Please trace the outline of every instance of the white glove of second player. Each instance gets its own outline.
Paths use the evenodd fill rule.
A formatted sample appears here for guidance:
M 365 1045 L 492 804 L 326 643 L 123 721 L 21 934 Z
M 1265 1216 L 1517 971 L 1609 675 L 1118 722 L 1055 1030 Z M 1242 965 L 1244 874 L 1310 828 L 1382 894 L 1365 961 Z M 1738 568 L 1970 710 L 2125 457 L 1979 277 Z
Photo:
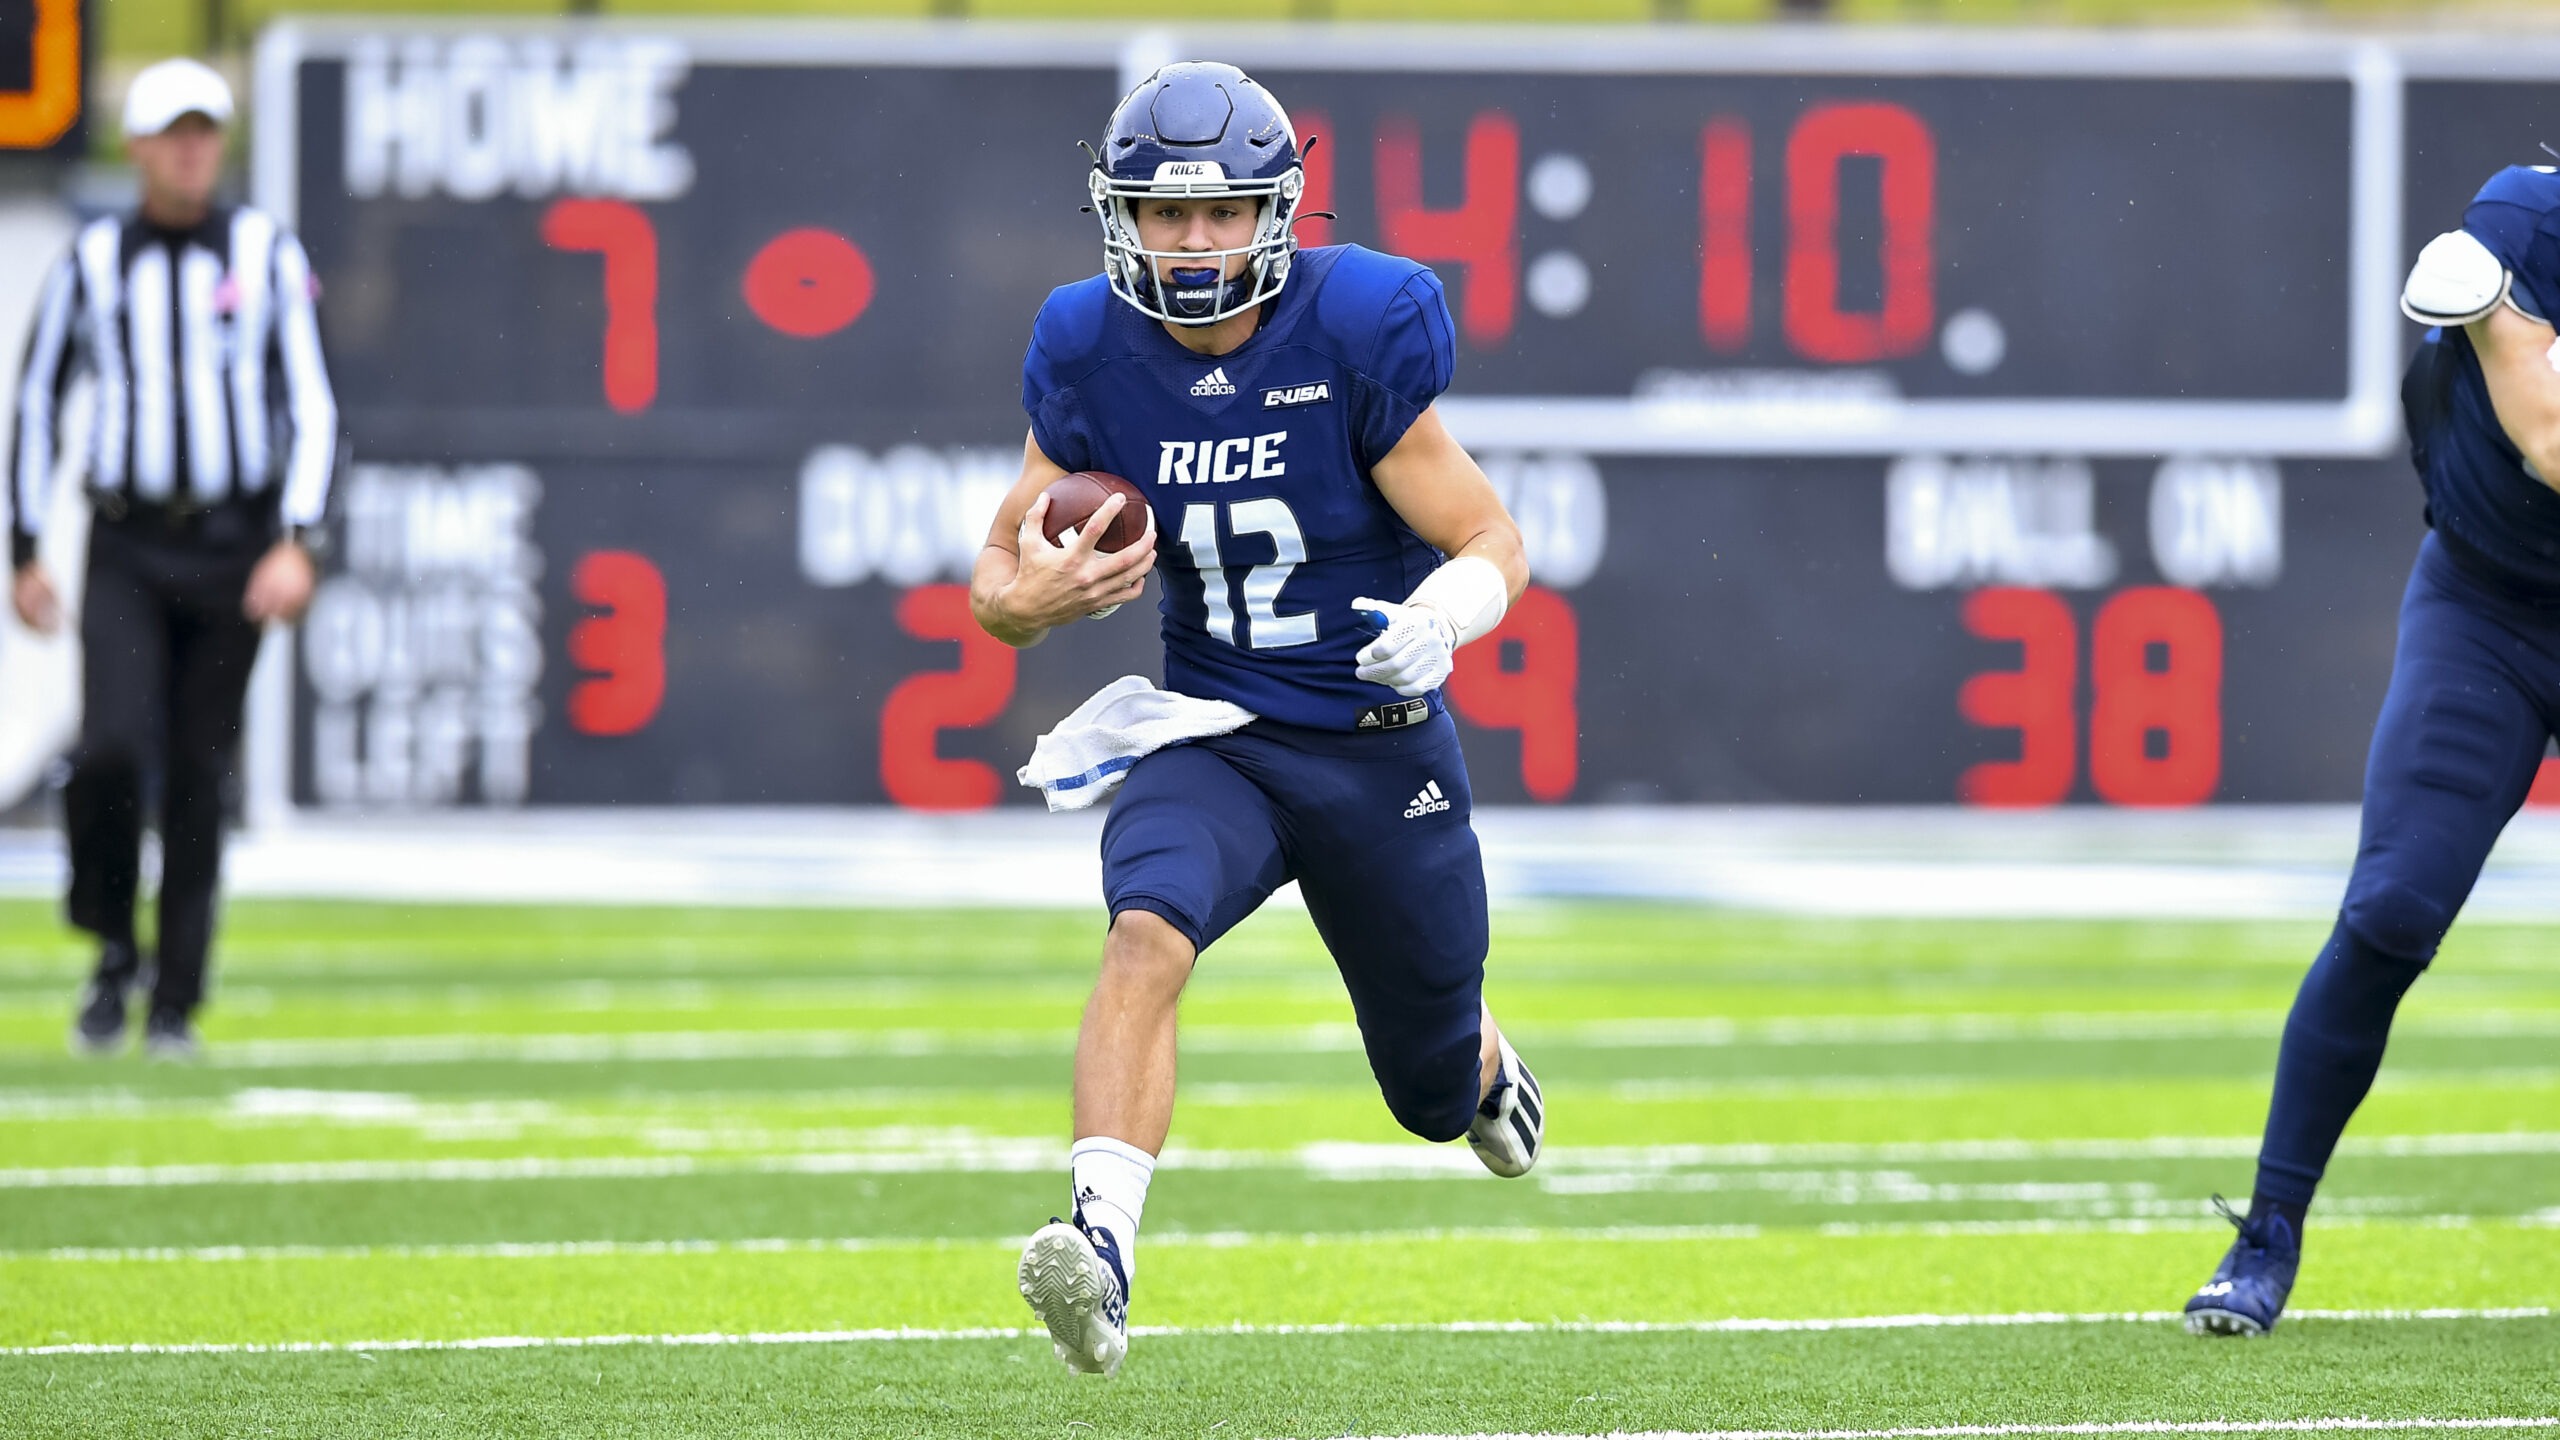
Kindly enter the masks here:
M 1435 609 L 1362 597 L 1353 599 L 1352 606 L 1383 625 L 1382 632 L 1356 654 L 1358 678 L 1390 687 L 1402 696 L 1417 697 L 1441 687 L 1452 673 L 1454 652 L 1459 644 L 1455 626 Z

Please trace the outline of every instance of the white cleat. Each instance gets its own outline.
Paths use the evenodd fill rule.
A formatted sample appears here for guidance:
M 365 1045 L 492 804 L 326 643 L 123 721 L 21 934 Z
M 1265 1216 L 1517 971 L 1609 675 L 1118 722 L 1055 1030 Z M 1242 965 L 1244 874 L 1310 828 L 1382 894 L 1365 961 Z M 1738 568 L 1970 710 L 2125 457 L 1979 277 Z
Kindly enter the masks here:
M 1088 1232 L 1078 1224 L 1054 1220 L 1033 1234 L 1019 1263 L 1018 1289 L 1051 1336 L 1056 1356 L 1072 1372 L 1114 1376 L 1129 1349 L 1126 1324 L 1127 1290 L 1115 1243 L 1107 1230 Z
M 1506 1039 L 1497 1037 L 1499 1070 L 1493 1087 L 1481 1102 L 1467 1137 L 1470 1147 L 1486 1167 L 1499 1177 L 1515 1178 L 1526 1174 L 1535 1164 L 1542 1146 L 1544 1114 L 1542 1092 L 1533 1076 Z

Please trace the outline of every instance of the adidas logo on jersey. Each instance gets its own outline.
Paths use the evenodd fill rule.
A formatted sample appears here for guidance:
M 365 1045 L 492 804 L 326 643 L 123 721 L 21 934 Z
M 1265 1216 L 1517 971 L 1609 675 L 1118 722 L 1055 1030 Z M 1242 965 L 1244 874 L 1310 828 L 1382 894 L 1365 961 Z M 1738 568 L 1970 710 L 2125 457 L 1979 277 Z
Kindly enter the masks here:
M 1317 382 L 1310 384 L 1273 388 L 1263 391 L 1263 408 L 1281 408 L 1325 402 L 1331 399 L 1329 382 Z
M 1194 383 L 1190 390 L 1191 396 L 1200 398 L 1235 395 L 1239 389 L 1228 379 L 1221 365 Z
M 1453 805 L 1444 796 L 1436 781 L 1431 781 L 1419 792 L 1403 813 L 1403 818 L 1411 819 L 1450 810 Z

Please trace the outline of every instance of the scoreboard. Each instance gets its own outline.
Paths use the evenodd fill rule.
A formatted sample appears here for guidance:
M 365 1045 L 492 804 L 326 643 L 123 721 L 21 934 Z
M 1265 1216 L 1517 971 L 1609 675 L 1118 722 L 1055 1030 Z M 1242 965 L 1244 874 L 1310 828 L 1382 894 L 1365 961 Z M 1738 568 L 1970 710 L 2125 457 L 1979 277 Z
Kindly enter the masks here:
M 87 0 L 0 0 L 0 153 L 38 153 L 74 159 L 86 146 L 85 103 L 90 11 Z
M 290 763 L 259 781 L 311 806 L 884 803 L 940 810 L 1037 801 L 1009 780 L 1034 738 L 1103 681 L 1159 663 L 1146 606 L 1016 653 L 975 631 L 964 581 L 1020 452 L 1019 357 L 1042 297 L 1099 265 L 1079 149 L 1133 78 L 1180 55 L 1236 60 L 1272 88 L 1310 137 L 1307 242 L 1353 241 L 1423 259 L 1444 277 L 1460 334 L 1458 381 L 1440 407 L 1522 521 L 1535 583 L 1498 638 L 1466 652 L 1450 691 L 1487 802 L 2195 803 L 2352 799 L 2389 660 L 2396 595 L 2421 532 L 2419 492 L 2398 450 L 2399 268 L 2497 164 L 2536 159 L 2552 55 L 2352 42 L 1756 33 L 1212 30 L 1131 39 L 1098 29 L 613 23 L 574 28 L 367 22 L 276 26 L 259 52 L 258 194 L 301 230 L 327 287 L 322 323 L 355 455 L 338 511 L 343 540 L 297 652 L 292 698 L 259 722 L 291 731 Z

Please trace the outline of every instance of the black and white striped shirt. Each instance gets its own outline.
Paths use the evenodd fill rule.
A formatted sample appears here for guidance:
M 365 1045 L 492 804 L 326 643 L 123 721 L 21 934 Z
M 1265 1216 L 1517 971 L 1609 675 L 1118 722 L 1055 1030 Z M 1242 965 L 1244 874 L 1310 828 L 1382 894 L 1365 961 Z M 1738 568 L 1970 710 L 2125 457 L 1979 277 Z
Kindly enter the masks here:
M 198 507 L 282 489 L 275 501 L 284 527 L 314 526 L 325 512 L 337 442 L 337 411 L 323 359 L 315 310 L 316 286 L 302 245 L 271 216 L 247 207 L 217 208 L 192 229 L 171 232 L 136 217 L 101 219 L 86 225 L 43 285 L 17 396 L 15 438 L 9 452 L 13 563 L 25 564 L 45 523 L 65 395 L 82 369 L 97 377 L 97 402 L 86 464 L 91 490 L 134 506 Z

